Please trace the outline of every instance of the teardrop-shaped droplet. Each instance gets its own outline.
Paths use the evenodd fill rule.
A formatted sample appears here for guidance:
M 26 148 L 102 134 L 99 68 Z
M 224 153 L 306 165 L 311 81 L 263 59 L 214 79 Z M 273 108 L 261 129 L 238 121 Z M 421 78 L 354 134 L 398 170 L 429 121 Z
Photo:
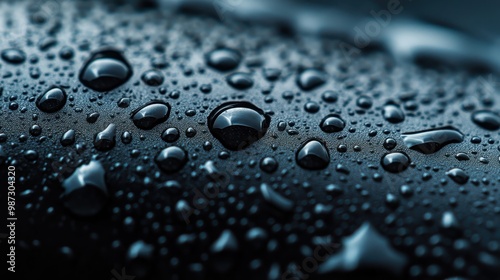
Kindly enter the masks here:
M 219 48 L 208 53 L 205 57 L 207 65 L 220 71 L 227 71 L 235 69 L 241 61 L 241 56 L 239 52 L 235 50 L 227 48 Z
M 399 173 L 407 169 L 411 162 L 410 158 L 404 153 L 400 152 L 392 152 L 394 153 L 390 153 L 383 156 L 381 162 L 382 167 L 387 171 L 393 173 Z
M 327 77 L 326 73 L 320 70 L 312 68 L 303 71 L 298 75 L 297 79 L 297 83 L 299 87 L 303 90 L 307 91 L 312 90 L 322 85 L 327 81 Z
M 500 115 L 497 114 L 491 111 L 485 110 L 479 110 L 481 111 L 477 111 L 472 114 L 472 120 L 474 123 L 482 128 L 489 130 L 498 130 L 500 127 Z
M 445 146 L 451 143 L 459 143 L 463 141 L 464 135 L 460 131 L 450 126 L 414 132 L 404 133 L 402 135 L 403 140 L 406 146 L 411 149 L 420 152 L 424 154 L 430 154 L 434 153 L 438 151 Z
M 36 105 L 40 110 L 47 113 L 51 113 L 56 112 L 63 108 L 66 102 L 67 98 L 66 92 L 62 88 L 54 87 L 48 90 L 42 94 L 37 98 Z
M 157 125 L 166 121 L 170 114 L 170 106 L 168 103 L 160 101 L 154 101 L 140 107 L 132 112 L 131 115 L 133 122 L 139 129 L 149 130 L 153 128 Z
M 169 173 L 174 173 L 182 169 L 187 162 L 188 158 L 187 154 L 184 150 L 179 147 L 175 146 L 171 146 L 164 149 L 155 157 L 155 162 L 164 172 Z
M 298 150 L 296 154 L 296 161 L 298 165 L 305 169 L 315 170 L 323 169 L 327 167 L 330 161 L 330 156 L 328 150 L 324 144 L 316 139 L 312 139 L 304 143 Z
M 85 217 L 97 215 L 105 206 L 108 196 L 107 187 L 105 183 L 105 172 L 103 167 L 99 161 L 91 161 L 89 164 L 78 167 L 73 174 L 63 181 L 62 185 L 64 189 L 63 199 L 65 207 L 74 214 Z
M 115 146 L 116 142 L 115 138 L 116 136 L 116 125 L 112 124 L 110 124 L 106 129 L 96 134 L 94 141 L 94 146 L 97 150 L 102 151 L 106 151 L 110 150 Z
M 333 114 L 327 116 L 321 121 L 320 126 L 321 130 L 327 133 L 329 133 L 338 132 L 343 130 L 345 126 L 345 122 L 340 116 Z
M 405 119 L 405 115 L 403 111 L 397 105 L 393 104 L 388 104 L 383 107 L 383 109 L 382 114 L 385 120 L 386 120 L 391 123 L 399 123 L 404 121 Z
M 92 54 L 89 60 L 84 65 L 81 70 L 79 77 L 82 84 L 96 91 L 103 92 L 112 90 L 127 82 L 132 75 L 132 69 L 130 65 L 123 55 L 119 51 L 112 49 L 103 49 Z
M 13 64 L 19 64 L 23 63 L 26 59 L 26 54 L 21 50 L 14 48 L 10 48 L 2 51 L 0 55 L 3 60 L 8 63 Z
M 229 85 L 236 89 L 242 90 L 247 89 L 253 86 L 253 80 L 251 76 L 247 73 L 238 72 L 232 74 L 227 77 L 227 81 Z
M 72 128 L 71 130 L 69 130 L 63 134 L 60 140 L 60 143 L 64 146 L 68 146 L 74 144 L 75 140 L 75 132 Z
M 271 119 L 269 115 L 265 114 L 263 110 L 248 102 L 228 102 L 219 106 L 212 111 L 208 118 L 209 129 L 213 136 L 219 140 L 225 147 L 231 150 L 240 150 L 245 148 L 256 141 L 262 138 L 265 134 L 270 124 Z
M 469 179 L 469 175 L 466 174 L 462 169 L 458 168 L 454 168 L 446 172 L 446 175 L 450 177 L 452 180 L 458 184 L 466 184 Z

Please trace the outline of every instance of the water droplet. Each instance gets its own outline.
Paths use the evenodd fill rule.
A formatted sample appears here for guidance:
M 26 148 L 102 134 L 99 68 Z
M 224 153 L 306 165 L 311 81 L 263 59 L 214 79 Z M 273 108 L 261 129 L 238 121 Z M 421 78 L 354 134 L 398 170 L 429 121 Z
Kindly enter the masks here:
M 178 140 L 180 136 L 180 133 L 178 129 L 176 128 L 166 128 L 162 133 L 161 137 L 163 141 L 170 143 L 172 143 Z
M 79 76 L 80 82 L 87 87 L 99 92 L 103 92 L 112 90 L 122 85 L 132 76 L 132 68 L 123 55 L 119 51 L 111 49 L 104 49 L 93 53 L 87 62 L 83 66 Z
M 372 99 L 371 97 L 362 95 L 363 96 L 358 97 L 358 98 L 356 101 L 357 106 L 358 106 L 364 109 L 369 109 L 372 107 L 373 103 Z
M 61 59 L 66 60 L 72 59 L 74 55 L 74 52 L 72 48 L 68 46 L 63 46 L 59 52 L 59 57 L 60 55 Z
M 317 170 L 326 168 L 330 161 L 330 156 L 328 150 L 324 144 L 318 140 L 312 139 L 304 143 L 298 150 L 296 154 L 296 161 L 298 165 L 305 169 L 313 170 Z
M 235 69 L 241 61 L 241 56 L 238 51 L 232 49 L 226 48 L 219 48 L 208 53 L 205 57 L 207 64 L 208 65 L 220 71 L 227 71 Z
M 152 266 L 152 262 L 154 258 L 154 246 L 146 243 L 140 239 L 129 246 L 126 257 L 127 263 L 127 268 L 131 270 L 129 275 L 135 275 L 131 278 L 139 277 L 137 278 L 144 278 L 148 275 L 150 271 Z M 124 279 L 129 277 L 122 274 Z M 122 278 L 121 277 L 116 278 Z
M 127 144 L 131 143 L 132 139 L 132 136 L 130 132 L 126 131 L 124 131 L 121 136 L 121 139 L 122 143 Z
M 341 251 L 337 254 L 332 255 L 323 263 L 319 266 L 318 271 L 319 275 L 332 276 L 341 273 L 357 272 L 366 270 L 373 271 L 382 278 L 387 279 L 390 274 L 396 278 L 403 272 L 407 262 L 407 257 L 394 249 L 388 239 L 377 232 L 375 228 L 370 223 L 365 222 L 351 235 L 343 239 L 343 245 Z
M 337 101 L 338 99 L 338 93 L 335 92 L 330 90 L 326 90 L 328 91 L 323 92 L 321 96 L 322 100 L 327 103 L 333 103 Z
M 260 167 L 263 171 L 268 173 L 272 173 L 277 170 L 278 166 L 278 162 L 272 157 L 264 157 L 260 162 Z
M 343 130 L 345 126 L 345 122 L 339 115 L 333 114 L 329 114 L 331 115 L 328 115 L 324 118 L 323 119 L 320 124 L 320 127 L 322 131 L 328 133 L 339 132 Z
M 219 140 L 225 147 L 231 150 L 240 150 L 245 148 L 256 141 L 260 139 L 265 135 L 270 124 L 271 119 L 269 115 L 265 114 L 263 110 L 248 102 L 228 102 L 219 106 L 212 111 L 208 118 L 209 129 L 213 136 Z
M 187 153 L 182 149 L 176 146 L 172 146 L 164 149 L 155 157 L 155 162 L 164 172 L 169 173 L 174 173 L 182 169 L 187 162 L 188 158 Z
M 237 73 L 230 74 L 226 79 L 229 85 L 236 89 L 242 90 L 247 89 L 253 86 L 253 80 L 249 73 L 235 72 Z
M 457 168 L 454 168 L 446 172 L 446 175 L 450 177 L 452 180 L 458 184 L 465 184 L 469 180 L 469 176 L 461 169 Z
M 62 136 L 60 140 L 60 143 L 64 146 L 68 146 L 74 144 L 75 140 L 75 132 L 72 128 L 71 130 L 66 131 Z
M 36 105 L 41 111 L 48 113 L 52 113 L 58 111 L 63 108 L 66 102 L 67 98 L 66 92 L 62 88 L 53 87 L 48 90 L 37 98 Z
M 99 113 L 95 112 L 91 113 L 90 112 L 87 116 L 86 121 L 89 123 L 95 123 L 98 119 L 100 115 Z
M 260 189 L 263 197 L 266 202 L 270 204 L 274 207 L 280 210 L 285 212 L 289 212 L 293 211 L 294 205 L 293 201 L 290 200 L 284 197 L 280 194 L 275 191 L 267 184 L 266 183 L 262 183 Z
M 145 71 L 141 77 L 142 81 L 146 84 L 150 86 L 160 86 L 164 81 L 164 77 L 162 73 L 158 70 L 152 69 L 152 70 Z
M 381 162 L 382 167 L 387 171 L 393 173 L 398 173 L 403 171 L 407 169 L 411 162 L 409 157 L 404 153 L 400 152 L 392 152 L 394 153 L 390 153 L 383 156 Z
M 460 161 L 463 161 L 470 160 L 469 156 L 467 154 L 463 153 L 457 153 L 455 156 L 456 159 Z
M 315 102 L 309 101 L 310 102 L 306 102 L 304 106 L 304 110 L 309 113 L 317 113 L 320 109 L 320 108 L 319 104 Z
M 213 270 L 219 273 L 226 273 L 232 269 L 236 261 L 236 255 L 238 251 L 239 247 L 237 239 L 230 229 L 225 229 L 221 234 L 217 240 L 211 245 L 210 250 L 212 257 L 210 258 L 212 265 Z
M 170 106 L 168 103 L 160 101 L 154 101 L 142 106 L 135 110 L 131 113 L 132 117 L 131 117 L 135 125 L 140 129 L 149 130 L 153 128 L 157 125 L 164 122 L 168 119 L 170 112 Z
M 0 55 L 3 60 L 8 63 L 13 64 L 19 64 L 23 63 L 26 59 L 26 54 L 21 50 L 13 48 L 9 48 L 2 51 Z
M 38 125 L 34 125 L 30 127 L 29 132 L 32 136 L 37 136 L 41 135 L 42 131 L 42 128 Z
M 115 142 L 116 130 L 116 125 L 112 124 L 109 124 L 107 128 L 104 130 L 96 134 L 94 141 L 94 146 L 97 150 L 102 151 L 107 151 L 111 149 L 115 146 L 116 140 Z
M 64 189 L 63 199 L 64 201 L 64 206 L 74 214 L 85 217 L 97 215 L 105 206 L 108 196 L 107 188 L 105 182 L 105 172 L 103 167 L 99 161 L 91 161 L 89 164 L 81 166 L 75 170 L 73 174 L 63 181 L 62 185 Z
M 393 104 L 388 104 L 383 107 L 382 115 L 383 114 L 384 119 L 391 123 L 399 123 L 404 121 L 405 119 L 405 115 L 403 111 L 397 105 Z
M 397 143 L 395 139 L 391 138 L 387 138 L 386 140 L 385 138 L 383 145 L 385 149 L 390 150 L 394 149 L 397 145 Z
M 402 135 L 403 140 L 406 146 L 411 149 L 420 152 L 424 154 L 430 154 L 434 153 L 438 151 L 445 146 L 451 143 L 458 143 L 462 142 L 464 137 L 462 133 L 453 127 L 448 126 L 439 128 L 414 132 L 404 133 Z
M 497 114 L 493 112 L 486 110 L 480 110 L 482 111 L 477 111 L 472 114 L 472 120 L 474 123 L 482 128 L 489 130 L 498 130 L 500 127 L 500 116 Z
M 266 79 L 266 80 L 271 81 L 275 81 L 279 78 L 281 74 L 281 70 L 274 68 L 264 68 L 263 70 L 263 74 Z
M 299 87 L 303 90 L 307 91 L 312 90 L 322 85 L 327 81 L 327 77 L 326 73 L 322 71 L 317 69 L 311 68 L 312 69 L 307 69 L 301 72 L 298 76 L 296 81 Z

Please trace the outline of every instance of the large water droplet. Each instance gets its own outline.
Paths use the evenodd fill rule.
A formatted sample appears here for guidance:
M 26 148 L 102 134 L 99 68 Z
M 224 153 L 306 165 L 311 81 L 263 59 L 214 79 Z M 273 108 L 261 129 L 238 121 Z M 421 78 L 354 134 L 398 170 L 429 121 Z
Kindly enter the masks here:
M 140 129 L 149 130 L 153 128 L 157 125 L 164 122 L 168 119 L 170 112 L 170 106 L 168 103 L 160 101 L 154 101 L 142 106 L 135 110 L 131 113 L 132 119 L 135 125 Z
M 66 102 L 67 96 L 65 91 L 61 88 L 53 87 L 48 90 L 42 94 L 37 98 L 36 105 L 41 111 L 48 113 L 52 113 L 58 111 L 63 108 Z
M 238 51 L 232 49 L 226 48 L 219 48 L 208 53 L 205 57 L 207 65 L 220 71 L 227 71 L 235 69 L 239 64 L 241 60 L 241 56 Z
M 297 83 L 300 88 L 306 91 L 312 90 L 322 85 L 326 82 L 327 78 L 327 77 L 326 73 L 322 71 L 317 69 L 311 68 L 312 69 L 307 69 L 303 71 L 298 75 L 297 79 Z
M 132 75 L 132 68 L 123 55 L 119 51 L 112 49 L 103 49 L 92 54 L 89 60 L 84 65 L 79 76 L 80 81 L 86 86 L 96 91 L 102 92 L 109 91 L 118 87 L 125 83 Z
M 326 168 L 330 161 L 330 156 L 328 150 L 324 144 L 318 140 L 312 139 L 304 143 L 298 150 L 296 154 L 296 161 L 298 165 L 305 169 L 313 170 L 317 170 Z
M 472 121 L 477 125 L 485 129 L 490 130 L 498 130 L 500 127 L 500 116 L 497 114 L 493 112 L 486 110 L 479 110 L 481 111 L 477 111 L 472 114 Z
M 174 173 L 182 169 L 187 162 L 188 158 L 187 154 L 184 150 L 179 147 L 175 146 L 171 146 L 164 149 L 155 157 L 155 162 L 164 172 L 169 173 Z
M 327 116 L 321 121 L 320 126 L 321 130 L 327 133 L 329 133 L 338 132 L 343 130 L 345 126 L 345 122 L 340 116 L 333 114 Z
M 64 201 L 64 206 L 73 213 L 80 216 L 91 216 L 95 215 L 101 211 L 105 205 L 108 196 L 107 189 L 105 182 L 105 172 L 103 167 L 99 161 L 92 161 L 87 165 L 83 165 L 76 169 L 73 174 L 63 181 L 62 185 L 64 189 L 63 199 Z
M 231 150 L 241 150 L 263 137 L 267 131 L 271 120 L 269 115 L 265 114 L 263 110 L 248 102 L 228 102 L 219 106 L 212 111 L 208 118 L 209 129 L 212 134 L 216 138 L 227 148 Z
M 463 141 L 463 135 L 460 131 L 450 126 L 439 128 L 434 129 L 412 132 L 402 134 L 403 140 L 406 146 L 413 150 L 420 152 L 424 154 L 430 154 L 434 153 L 438 151 L 445 146 L 451 143 L 459 143 Z
M 111 149 L 115 146 L 116 140 L 115 141 L 116 131 L 116 125 L 112 124 L 110 124 L 106 129 L 96 134 L 94 141 L 94 146 L 97 150 L 102 151 L 107 151 Z
M 410 158 L 404 153 L 400 152 L 392 152 L 394 153 L 390 153 L 383 156 L 381 162 L 382 167 L 387 171 L 393 173 L 398 173 L 403 171 L 407 169 L 411 162 Z
M 393 104 L 388 104 L 383 107 L 382 115 L 383 114 L 384 119 L 391 123 L 399 123 L 404 121 L 405 119 L 405 115 L 403 111 L 397 105 Z
M 13 48 L 9 48 L 2 51 L 0 55 L 3 60 L 8 63 L 13 64 L 19 64 L 23 63 L 26 59 L 26 54 L 21 50 Z

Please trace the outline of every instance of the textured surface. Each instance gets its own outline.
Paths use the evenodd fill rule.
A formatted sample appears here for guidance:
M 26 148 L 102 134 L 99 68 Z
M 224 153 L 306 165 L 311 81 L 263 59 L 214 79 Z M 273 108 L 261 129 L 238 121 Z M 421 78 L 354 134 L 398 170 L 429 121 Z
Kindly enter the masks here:
M 1 16 L 0 27 L 0 51 L 11 48 L 24 51 L 26 59 L 16 64 L 0 59 L 0 141 L 1 177 L 3 185 L 8 164 L 17 166 L 17 271 L 34 279 L 47 275 L 72 279 L 112 279 L 118 273 L 162 279 L 299 279 L 336 278 L 338 274 L 372 272 L 403 278 L 440 279 L 455 276 L 474 279 L 498 279 L 500 263 L 499 142 L 498 130 L 487 130 L 473 122 L 470 115 L 477 110 L 497 111 L 499 98 L 482 76 L 442 67 L 438 70 L 392 61 L 391 57 L 380 51 L 347 58 L 335 38 L 322 39 L 297 35 L 289 36 L 272 27 L 237 23 L 223 25 L 216 19 L 151 10 L 137 10 L 67 1 L 53 14 L 29 8 L 23 3 L 0 5 Z M 266 133 L 243 150 L 229 151 L 209 131 L 207 119 L 211 111 L 227 101 L 249 101 L 272 118 Z M 63 183 L 79 166 L 97 160 L 105 170 L 107 198 L 98 214 L 87 217 L 74 215 L 65 202 Z M 84 87 L 78 78 L 85 61 L 97 50 L 106 45 L 122 51 L 133 71 L 131 78 L 116 89 L 102 93 Z M 402 134 L 450 125 L 463 134 L 463 141 L 422 153 L 404 145 Z M 131 119 L 131 112 L 157 99 L 170 105 L 169 119 L 148 130 L 140 130 Z M 325 145 L 329 154 L 329 165 L 323 170 L 308 170 L 297 164 L 297 150 L 310 138 Z M 45 113 L 36 106 L 36 99 L 54 85 L 65 90 L 68 98 L 63 108 L 53 113 Z M 207 64 L 207 54 L 222 47 L 237 50 L 241 56 L 233 70 L 222 72 Z M 181 152 L 169 163 L 176 172 L 164 172 L 158 165 L 160 150 L 175 145 L 187 152 L 188 161 L 184 166 Z M 404 152 L 412 162 L 406 169 L 391 164 L 391 173 L 381 166 L 383 156 L 389 152 Z M 330 113 L 342 118 L 346 126 L 339 131 L 326 134 L 319 125 Z M 60 139 L 71 128 L 76 141 L 63 146 Z M 93 141 L 99 132 L 101 138 L 110 139 L 102 150 Z M 150 69 L 158 69 L 163 80 L 150 73 L 147 80 L 142 75 Z M 115 125 L 115 144 L 106 129 L 111 123 Z M 247 73 L 233 82 L 227 76 L 236 72 Z M 164 129 L 178 128 L 179 138 L 173 129 L 165 136 Z M 325 155 L 319 155 L 312 162 L 324 161 Z M 317 247 L 323 257 L 316 258 Z

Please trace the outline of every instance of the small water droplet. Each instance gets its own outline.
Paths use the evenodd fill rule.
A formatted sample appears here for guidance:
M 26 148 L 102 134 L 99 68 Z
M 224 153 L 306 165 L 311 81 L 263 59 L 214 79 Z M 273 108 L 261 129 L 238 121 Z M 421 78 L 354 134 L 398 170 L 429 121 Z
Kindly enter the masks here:
M 260 167 L 263 171 L 268 173 L 272 173 L 276 171 L 278 167 L 278 162 L 272 157 L 264 157 L 260 162 Z
M 116 125 L 112 124 L 109 124 L 107 128 L 104 130 L 96 134 L 94 141 L 94 146 L 97 150 L 102 151 L 107 151 L 112 149 L 115 145 L 116 141 L 115 142 L 116 130 Z
M 207 65 L 220 71 L 227 71 L 235 69 L 241 61 L 241 56 L 238 51 L 232 49 L 226 48 L 219 48 L 208 53 L 205 57 Z
M 328 115 L 321 121 L 320 126 L 321 130 L 327 133 L 339 132 L 343 130 L 345 126 L 345 122 L 339 115 L 333 114 L 329 114 L 331 115 Z
M 390 150 L 394 149 L 397 145 L 397 143 L 395 139 L 391 138 L 387 138 L 386 140 L 385 138 L 383 145 L 385 149 Z
M 74 144 L 75 140 L 75 132 L 72 128 L 71 130 L 66 131 L 62 136 L 60 140 L 60 143 L 64 146 L 68 146 Z
M 327 167 L 330 161 L 330 156 L 328 150 L 324 144 L 316 139 L 312 139 L 304 143 L 298 150 L 296 154 L 296 161 L 298 165 L 305 169 L 315 170 L 323 169 Z
M 265 134 L 270 124 L 271 119 L 269 115 L 265 114 L 263 110 L 248 102 L 228 102 L 219 106 L 212 111 L 208 118 L 209 129 L 213 136 L 219 140 L 226 148 L 233 150 L 240 150 L 245 148 L 256 141 L 262 138 Z
M 383 156 L 381 162 L 382 167 L 387 171 L 393 173 L 398 173 L 403 171 L 407 169 L 411 162 L 409 157 L 404 153 L 400 152 L 392 152 L 394 153 L 390 153 Z
M 66 92 L 62 89 L 57 87 L 52 87 L 37 98 L 36 105 L 40 110 L 47 113 L 51 113 L 56 112 L 63 108 L 66 102 L 67 98 Z
M 253 86 L 253 80 L 249 73 L 235 72 L 237 73 L 230 74 L 226 79 L 229 85 L 236 89 L 242 90 L 247 89 Z
M 302 71 L 297 77 L 297 81 L 296 81 L 298 85 L 302 90 L 309 91 L 314 89 L 324 84 L 327 80 L 327 76 L 325 72 L 321 70 L 312 68 Z
M 123 55 L 119 51 L 112 49 L 101 49 L 91 55 L 89 59 L 82 68 L 79 76 L 80 82 L 87 87 L 99 92 L 103 92 L 112 90 L 127 82 L 132 75 L 132 69 L 130 65 Z
M 155 161 L 158 166 L 162 170 L 167 173 L 174 173 L 182 169 L 187 162 L 188 158 L 187 154 L 184 150 L 179 147 L 175 146 L 171 146 L 164 149 L 155 157 Z
M 142 81 L 146 84 L 150 86 L 160 86 L 164 81 L 164 77 L 162 73 L 158 70 L 152 69 L 152 70 L 145 71 L 141 77 Z
M 149 130 L 153 128 L 157 125 L 164 122 L 168 119 L 170 112 L 170 106 L 168 103 L 160 101 L 153 101 L 149 103 L 138 108 L 131 113 L 132 119 L 135 125 L 139 128 L 145 130 Z
M 161 137 L 163 141 L 170 143 L 172 143 L 178 140 L 180 136 L 180 133 L 178 129 L 176 128 L 166 128 L 162 133 Z
M 391 123 L 399 123 L 404 121 L 405 119 L 405 115 L 403 111 L 397 105 L 393 104 L 388 104 L 383 107 L 382 115 L 383 114 L 384 119 Z
M 446 175 L 450 177 L 452 180 L 458 184 L 465 184 L 469 180 L 469 176 L 463 170 L 459 168 L 454 168 L 446 172 Z

